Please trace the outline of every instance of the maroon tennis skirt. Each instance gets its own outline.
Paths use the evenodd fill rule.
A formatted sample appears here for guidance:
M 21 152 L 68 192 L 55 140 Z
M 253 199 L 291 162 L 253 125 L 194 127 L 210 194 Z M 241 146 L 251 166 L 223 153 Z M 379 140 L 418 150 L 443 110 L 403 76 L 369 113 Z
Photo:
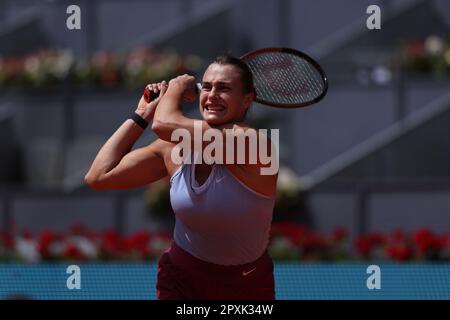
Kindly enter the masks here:
M 198 259 L 182 249 L 173 241 L 171 246 L 160 258 L 158 263 L 157 286 L 157 299 L 162 300 L 270 300 L 275 299 L 273 268 L 273 263 L 267 252 L 254 262 L 246 264 L 234 266 L 227 266 L 214 264 Z

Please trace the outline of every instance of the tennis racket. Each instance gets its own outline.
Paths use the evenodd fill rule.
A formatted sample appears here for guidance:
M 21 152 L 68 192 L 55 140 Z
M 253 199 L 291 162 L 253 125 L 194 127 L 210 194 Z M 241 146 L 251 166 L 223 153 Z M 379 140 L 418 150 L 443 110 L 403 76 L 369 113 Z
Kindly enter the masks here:
M 319 64 L 313 59 L 304 53 L 294 49 L 288 48 L 264 48 L 244 54 L 240 59 L 248 65 L 252 73 L 253 77 L 255 93 L 255 101 L 262 104 L 274 107 L 283 108 L 299 108 L 308 106 L 317 103 L 326 95 L 328 88 L 328 82 L 326 74 Z M 159 95 L 145 88 L 144 96 L 148 103 Z

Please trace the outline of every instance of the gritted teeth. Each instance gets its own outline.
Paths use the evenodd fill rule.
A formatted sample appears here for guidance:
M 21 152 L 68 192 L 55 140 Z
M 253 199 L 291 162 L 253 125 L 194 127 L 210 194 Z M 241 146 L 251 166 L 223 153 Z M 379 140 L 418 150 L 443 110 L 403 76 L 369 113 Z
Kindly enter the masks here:
M 222 111 L 226 109 L 226 108 L 222 106 L 218 106 L 206 105 L 205 108 L 206 110 L 211 111 Z

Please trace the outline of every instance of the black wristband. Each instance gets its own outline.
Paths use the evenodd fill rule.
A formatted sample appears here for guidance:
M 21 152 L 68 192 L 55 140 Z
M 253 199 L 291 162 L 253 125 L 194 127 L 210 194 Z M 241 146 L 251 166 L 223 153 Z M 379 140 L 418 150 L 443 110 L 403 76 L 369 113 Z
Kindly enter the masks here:
M 138 125 L 143 129 L 145 130 L 147 128 L 148 124 L 148 122 L 138 114 L 135 111 L 130 118 L 131 119 Z

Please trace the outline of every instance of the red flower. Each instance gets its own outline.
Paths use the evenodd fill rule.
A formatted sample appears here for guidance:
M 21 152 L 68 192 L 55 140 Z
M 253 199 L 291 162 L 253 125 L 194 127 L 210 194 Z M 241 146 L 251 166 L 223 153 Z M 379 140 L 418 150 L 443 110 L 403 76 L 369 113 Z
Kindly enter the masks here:
M 54 231 L 46 230 L 40 234 L 38 242 L 38 250 L 43 258 L 46 259 L 48 258 L 52 258 L 52 252 L 50 252 L 50 248 L 52 244 L 61 239 L 61 237 L 53 232 Z
M 24 60 L 23 58 L 15 57 L 9 57 L 11 58 L 6 58 L 3 65 L 5 72 L 8 78 L 12 80 L 16 80 L 19 76 L 23 69 L 24 64 Z
M 6 232 L 0 231 L 0 246 L 4 246 L 5 248 L 12 249 L 14 248 L 15 242 L 14 238 L 10 233 Z
M 372 241 L 369 240 L 367 236 L 361 235 L 357 237 L 356 242 L 356 248 L 358 253 L 362 256 L 366 258 L 369 257 L 370 254 L 373 246 Z
M 388 241 L 386 236 L 383 235 L 379 233 L 370 233 L 372 234 L 363 235 L 359 235 L 355 243 L 357 251 L 362 257 L 366 258 L 370 258 L 371 254 L 375 247 L 381 247 L 387 244 Z
M 303 239 L 306 235 L 307 231 L 304 225 L 290 222 L 281 222 L 272 225 L 271 230 L 271 236 L 274 237 L 279 236 L 286 237 L 289 241 L 295 245 L 299 246 L 303 244 Z
M 387 244 L 388 240 L 387 236 L 384 235 L 380 233 L 372 233 L 368 235 L 368 238 L 372 245 L 375 246 L 383 246 L 383 245 Z
M 103 51 L 102 51 L 95 53 L 92 58 L 92 62 L 95 67 L 99 68 L 103 68 L 110 67 L 113 65 L 114 61 L 114 57 L 112 53 Z
M 446 234 L 434 238 L 435 247 L 439 250 L 444 250 L 448 247 L 450 247 L 450 235 Z
M 403 242 L 395 242 L 388 246 L 388 247 L 386 252 L 388 256 L 398 261 L 404 261 L 409 259 L 412 258 L 412 254 L 413 252 L 412 248 L 405 243 Z
M 70 243 L 66 245 L 66 246 L 63 253 L 63 257 L 66 259 L 72 260 L 81 261 L 87 260 L 87 258 L 80 249 L 78 249 L 76 245 L 72 243 Z
M 150 251 L 149 248 L 149 242 L 151 238 L 151 236 L 149 232 L 144 230 L 135 233 L 131 235 L 127 238 L 124 241 L 124 248 L 126 252 L 130 253 L 135 252 L 139 253 L 140 256 L 145 256 L 146 253 Z
M 433 234 L 429 229 L 424 228 L 416 231 L 414 238 L 415 243 L 420 253 L 423 254 L 427 251 L 437 248 L 437 244 L 435 238 Z
M 152 259 L 153 257 L 153 256 L 149 247 L 150 246 L 147 246 L 140 249 L 139 250 L 140 257 L 145 260 Z
M 305 250 L 319 250 L 327 248 L 327 243 L 325 239 L 322 235 L 312 232 L 310 232 L 303 237 L 302 242 L 303 246 Z
M 331 238 L 333 242 L 338 242 L 343 240 L 347 238 L 348 236 L 348 230 L 342 227 L 338 227 L 333 230 Z
M 124 246 L 123 241 L 118 233 L 114 230 L 108 230 L 103 233 L 101 243 L 101 251 L 109 257 L 116 257 L 120 256 Z
M 415 41 L 411 41 L 405 45 L 406 52 L 412 59 L 416 60 L 423 59 L 425 56 L 425 45 L 423 40 L 413 40 Z

